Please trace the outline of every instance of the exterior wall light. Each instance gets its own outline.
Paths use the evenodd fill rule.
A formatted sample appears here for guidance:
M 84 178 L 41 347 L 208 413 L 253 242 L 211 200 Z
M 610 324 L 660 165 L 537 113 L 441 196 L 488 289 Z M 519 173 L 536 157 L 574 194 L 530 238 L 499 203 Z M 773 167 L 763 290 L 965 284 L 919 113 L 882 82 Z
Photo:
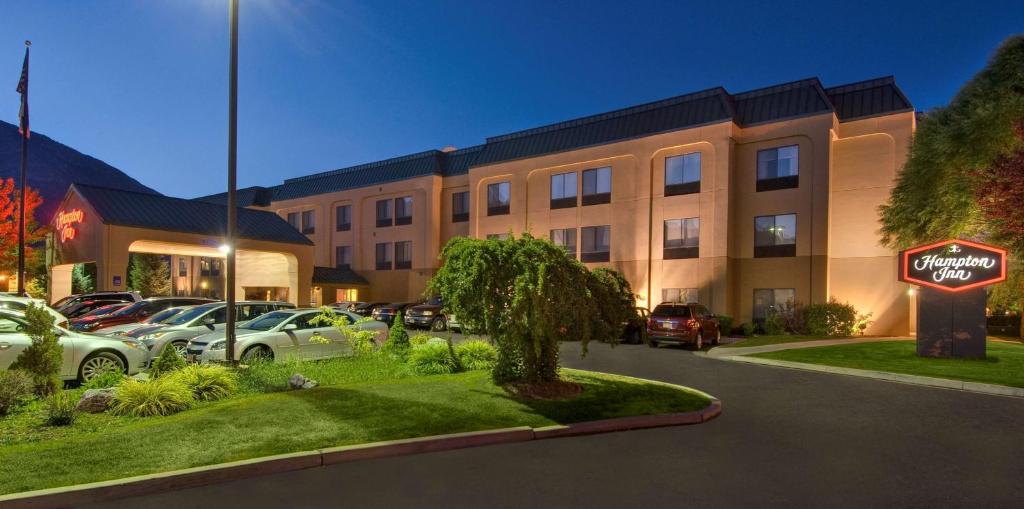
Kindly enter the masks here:
M 231 247 L 230 246 L 226 244 L 221 244 L 218 249 L 221 253 L 226 255 L 227 254 L 231 251 Z

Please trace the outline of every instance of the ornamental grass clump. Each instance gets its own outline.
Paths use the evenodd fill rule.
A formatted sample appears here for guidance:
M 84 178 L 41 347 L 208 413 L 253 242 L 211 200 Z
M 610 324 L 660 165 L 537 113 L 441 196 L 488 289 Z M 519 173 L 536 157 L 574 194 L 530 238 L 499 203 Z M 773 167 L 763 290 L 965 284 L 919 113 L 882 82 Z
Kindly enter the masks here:
M 46 404 L 47 418 L 46 423 L 51 426 L 67 426 L 73 424 L 75 420 L 77 400 L 70 391 L 58 391 L 48 398 Z
M 189 408 L 195 401 L 192 389 L 175 376 L 168 376 L 147 381 L 127 379 L 115 389 L 113 403 L 110 410 L 112 414 L 139 417 L 158 416 L 164 416 L 173 414 Z
M 496 348 L 486 341 L 480 340 L 471 340 L 459 344 L 455 346 L 455 353 L 460 362 L 463 369 L 468 371 L 492 369 L 497 360 L 497 352 Z
M 190 389 L 196 401 L 213 401 L 227 397 L 238 391 L 238 378 L 235 372 L 223 366 L 212 365 L 214 366 L 190 365 L 175 372 L 172 376 Z
M 458 365 L 457 361 L 453 356 L 451 350 L 446 342 L 439 343 L 429 343 L 415 347 L 410 351 L 408 361 L 413 370 L 417 373 L 422 375 L 445 374 L 450 374 L 458 371 Z

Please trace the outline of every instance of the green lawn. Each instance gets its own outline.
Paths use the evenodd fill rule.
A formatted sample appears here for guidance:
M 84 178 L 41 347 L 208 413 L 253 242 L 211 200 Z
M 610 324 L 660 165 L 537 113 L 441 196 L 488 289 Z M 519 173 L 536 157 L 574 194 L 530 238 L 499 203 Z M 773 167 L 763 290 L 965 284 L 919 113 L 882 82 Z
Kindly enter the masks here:
M 584 385 L 583 395 L 569 401 L 523 401 L 515 399 L 491 382 L 489 372 L 479 371 L 450 375 L 398 377 L 366 382 L 345 383 L 308 390 L 239 395 L 223 401 L 205 404 L 173 416 L 129 419 L 105 415 L 83 416 L 73 428 L 40 428 L 41 409 L 31 409 L 0 421 L 0 436 L 7 436 L 7 445 L 0 447 L 0 494 L 99 481 L 297 451 L 404 438 L 518 426 L 542 426 L 624 416 L 689 411 L 706 407 L 710 401 L 703 395 L 662 384 L 585 371 L 563 370 L 564 377 Z
M 736 348 L 761 346 L 788 343 L 812 341 L 830 339 L 844 339 L 842 338 L 833 338 L 817 336 L 803 335 L 758 335 L 732 343 L 722 345 L 721 348 Z
M 1024 387 L 1024 344 L 991 341 L 987 343 L 987 358 L 982 360 L 921 358 L 916 355 L 914 341 L 889 341 L 805 348 L 755 354 L 752 357 L 861 369 L 873 370 L 1019 387 Z

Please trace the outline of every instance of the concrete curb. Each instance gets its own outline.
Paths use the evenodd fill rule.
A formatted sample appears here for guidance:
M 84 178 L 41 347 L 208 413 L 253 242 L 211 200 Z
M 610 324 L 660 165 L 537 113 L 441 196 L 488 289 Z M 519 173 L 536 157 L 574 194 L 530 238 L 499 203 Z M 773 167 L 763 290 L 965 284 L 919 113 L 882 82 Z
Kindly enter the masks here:
M 721 346 L 715 347 L 705 352 L 695 352 L 695 355 L 700 355 L 712 358 L 730 357 L 794 349 L 811 348 L 823 346 L 827 346 L 896 341 L 909 341 L 914 339 L 910 337 L 858 337 L 854 338 L 826 339 L 785 343 L 779 343 L 748 347 L 733 347 Z
M 77 507 L 85 504 L 196 487 L 353 461 L 453 450 L 463 448 L 659 427 L 699 424 L 715 418 L 722 412 L 722 405 L 719 399 L 710 396 L 711 404 L 700 410 L 678 413 L 617 418 L 538 428 L 527 426 L 396 440 L 293 453 L 107 481 L 19 493 L 0 496 L 0 509 L 33 509 Z
M 958 390 L 983 394 L 1024 398 L 1024 388 L 1020 388 L 991 384 L 929 377 L 889 372 L 840 367 L 742 356 L 721 356 L 714 359 L 737 362 L 836 374 L 924 386 Z

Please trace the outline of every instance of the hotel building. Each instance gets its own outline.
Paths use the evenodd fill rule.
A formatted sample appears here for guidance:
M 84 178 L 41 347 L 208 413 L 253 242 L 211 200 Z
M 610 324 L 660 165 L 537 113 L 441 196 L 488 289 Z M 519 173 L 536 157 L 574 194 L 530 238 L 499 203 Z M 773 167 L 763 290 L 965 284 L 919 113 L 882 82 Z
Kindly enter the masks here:
M 316 304 L 345 300 L 417 300 L 439 265 L 439 250 L 454 236 L 495 237 L 526 232 L 554 241 L 589 267 L 610 266 L 626 275 L 644 308 L 669 300 L 699 301 L 716 313 L 733 315 L 737 323 L 763 318 L 770 307 L 788 300 L 815 304 L 835 297 L 873 315 L 869 334 L 908 334 L 912 326 L 912 298 L 906 285 L 896 281 L 896 252 L 879 244 L 879 206 L 885 202 L 906 157 L 915 124 L 914 108 L 890 77 L 826 88 L 814 78 L 733 94 L 719 87 L 632 107 L 493 137 L 478 146 L 430 151 L 289 179 L 276 186 L 240 189 L 238 205 L 276 214 L 311 241 L 310 253 L 296 253 L 290 260 L 312 259 L 313 268 L 300 267 L 291 271 L 312 281 L 293 283 L 290 300 Z M 223 204 L 227 198 L 223 194 L 193 199 L 192 203 Z

